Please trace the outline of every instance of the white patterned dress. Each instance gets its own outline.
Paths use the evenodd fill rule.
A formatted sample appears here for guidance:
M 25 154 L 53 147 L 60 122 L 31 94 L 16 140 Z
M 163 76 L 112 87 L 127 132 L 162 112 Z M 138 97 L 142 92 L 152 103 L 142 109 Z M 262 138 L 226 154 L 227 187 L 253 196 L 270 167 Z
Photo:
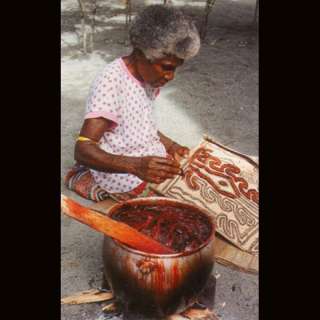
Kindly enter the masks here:
M 157 133 L 158 130 L 153 118 L 152 109 L 152 104 L 159 92 L 159 88 L 154 88 L 138 81 L 129 71 L 122 58 L 118 58 L 106 66 L 96 79 L 91 88 L 87 102 L 85 119 L 103 117 L 113 122 L 113 126 L 111 132 L 105 132 L 99 142 L 100 148 L 105 151 L 112 154 L 137 157 L 142 156 L 166 156 L 166 151 L 164 146 L 161 142 Z M 141 179 L 131 174 L 121 173 L 107 173 L 90 169 L 91 174 L 98 185 L 109 193 L 119 193 L 131 191 L 143 182 Z

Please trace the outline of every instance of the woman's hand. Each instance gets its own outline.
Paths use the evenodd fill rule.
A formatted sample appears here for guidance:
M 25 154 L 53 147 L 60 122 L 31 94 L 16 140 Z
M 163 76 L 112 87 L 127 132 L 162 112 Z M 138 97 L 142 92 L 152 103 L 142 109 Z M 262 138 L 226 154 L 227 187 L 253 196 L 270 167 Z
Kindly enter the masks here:
M 160 157 L 152 156 L 137 158 L 135 168 L 134 174 L 143 180 L 149 182 L 158 184 L 161 183 L 167 179 L 172 179 L 177 175 L 181 173 L 180 165 L 179 162 L 173 159 L 169 159 Z
M 179 162 L 182 160 L 180 159 L 187 157 L 189 154 L 190 150 L 188 147 L 182 146 L 174 142 L 173 143 L 170 147 L 169 147 L 167 152 L 171 155 L 172 155 L 175 160 Z
M 164 145 L 168 154 L 173 157 L 176 161 L 180 162 L 182 158 L 184 158 L 188 156 L 190 151 L 188 147 L 182 146 L 177 143 L 173 141 L 169 138 L 163 134 L 159 131 L 158 130 L 158 135 L 162 144 Z

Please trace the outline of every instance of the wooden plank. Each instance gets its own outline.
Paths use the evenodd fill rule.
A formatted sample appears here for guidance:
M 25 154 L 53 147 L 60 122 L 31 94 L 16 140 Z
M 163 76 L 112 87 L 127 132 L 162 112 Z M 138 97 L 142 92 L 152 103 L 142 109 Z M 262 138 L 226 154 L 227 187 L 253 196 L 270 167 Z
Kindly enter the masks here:
M 80 222 L 85 224 L 98 231 L 127 245 L 131 246 L 133 248 L 144 252 L 158 254 L 170 254 L 175 253 L 175 251 L 163 245 L 126 224 L 114 220 L 105 215 L 89 209 L 70 199 L 63 195 L 61 195 L 61 206 L 62 212 Z

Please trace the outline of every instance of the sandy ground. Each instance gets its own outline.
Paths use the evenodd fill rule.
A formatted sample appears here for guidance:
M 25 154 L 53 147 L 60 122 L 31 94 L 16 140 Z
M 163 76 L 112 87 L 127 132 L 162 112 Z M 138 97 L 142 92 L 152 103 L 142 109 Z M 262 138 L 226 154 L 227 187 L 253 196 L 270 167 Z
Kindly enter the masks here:
M 210 16 L 207 36 L 198 55 L 179 70 L 174 81 L 163 88 L 155 106 L 155 116 L 161 131 L 182 144 L 193 147 L 198 143 L 203 133 L 209 134 L 225 145 L 254 157 L 258 157 L 258 38 L 257 25 L 253 22 L 255 5 L 255 0 L 217 0 Z M 82 124 L 86 99 L 91 82 L 103 66 L 114 59 L 130 52 L 126 34 L 125 21 L 124 1 L 98 1 L 97 26 L 94 51 L 86 56 L 81 52 L 79 44 L 80 16 L 77 0 L 61 0 L 61 101 L 62 123 L 61 140 L 62 146 L 61 179 L 73 162 L 73 151 L 74 141 Z M 100 287 L 102 278 L 101 236 L 87 227 L 62 216 L 61 233 L 61 291 L 62 297 L 86 289 Z M 258 277 L 231 270 L 216 263 L 214 273 L 220 275 L 217 281 L 215 308 L 221 320 L 258 320 Z M 101 320 L 105 319 L 101 312 L 101 304 L 94 303 L 77 306 L 61 306 L 61 320 Z M 185 1 L 171 1 L 176 6 L 181 6 L 201 24 L 205 1 Z M 132 0 L 133 13 L 148 4 L 161 3 L 161 1 L 152 1 Z M 61 191 L 84 204 L 90 203 L 66 190 L 61 180 Z

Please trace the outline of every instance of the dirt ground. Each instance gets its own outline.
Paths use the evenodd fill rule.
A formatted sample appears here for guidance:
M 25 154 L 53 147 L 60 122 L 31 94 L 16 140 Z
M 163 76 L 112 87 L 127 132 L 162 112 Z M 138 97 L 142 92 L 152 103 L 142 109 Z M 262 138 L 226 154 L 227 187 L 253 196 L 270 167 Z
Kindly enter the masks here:
M 155 116 L 160 130 L 178 142 L 192 148 L 198 143 L 205 132 L 227 146 L 254 157 L 258 157 L 258 27 L 254 20 L 255 0 L 217 0 L 209 17 L 207 36 L 198 55 L 190 61 L 184 64 L 177 73 L 175 80 L 163 88 L 155 104 Z M 98 0 L 97 26 L 93 53 L 84 55 L 79 44 L 80 26 L 80 13 L 77 0 L 61 0 L 61 152 L 61 192 L 85 204 L 90 203 L 69 192 L 63 185 L 62 178 L 73 163 L 73 152 L 74 142 L 82 124 L 87 94 L 92 81 L 105 64 L 120 56 L 128 54 L 131 49 L 127 42 L 124 1 L 108 0 Z M 78 291 L 100 287 L 102 278 L 101 235 L 91 230 L 87 227 L 68 218 L 62 216 L 61 233 L 61 295 L 66 296 Z M 215 310 L 221 320 L 258 320 L 258 276 L 243 273 L 215 264 L 214 274 L 218 274 L 215 304 Z M 96 303 L 77 306 L 61 306 L 61 320 L 103 320 L 107 318 L 101 313 L 101 304 Z M 200 26 L 206 1 L 173 0 L 172 5 L 180 7 L 193 16 Z M 148 4 L 161 3 L 163 1 L 132 0 L 133 14 Z

